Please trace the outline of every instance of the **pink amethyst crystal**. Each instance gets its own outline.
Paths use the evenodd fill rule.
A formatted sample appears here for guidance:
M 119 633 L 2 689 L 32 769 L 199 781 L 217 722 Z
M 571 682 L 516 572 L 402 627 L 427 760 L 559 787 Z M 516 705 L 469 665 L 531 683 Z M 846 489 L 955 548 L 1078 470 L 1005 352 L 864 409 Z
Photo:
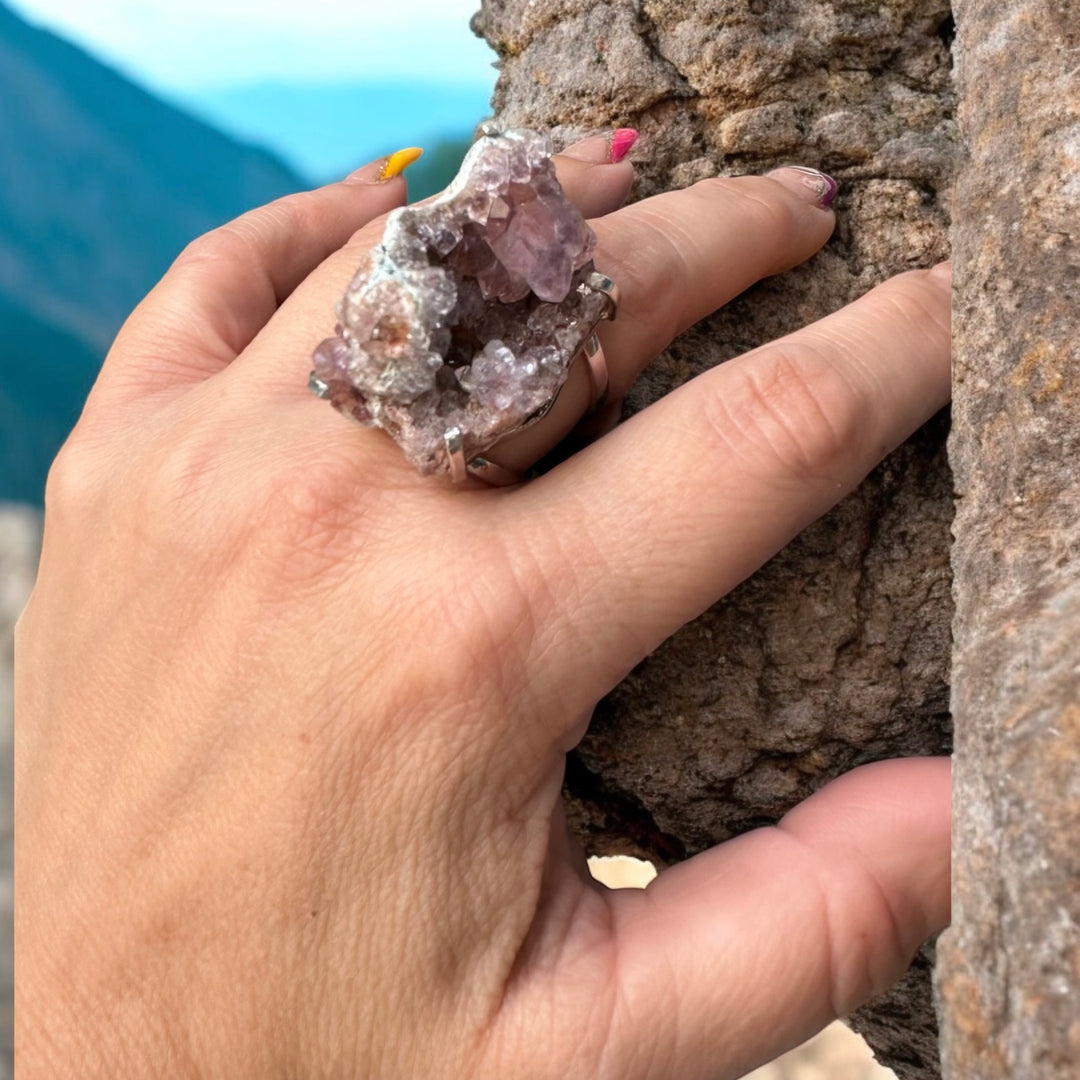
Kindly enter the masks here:
M 471 148 L 456 179 L 444 193 L 428 203 L 399 209 L 389 216 L 381 243 L 369 252 L 338 306 L 338 333 L 315 349 L 312 389 L 358 422 L 383 428 L 400 444 L 408 460 L 424 474 L 448 469 L 446 435 L 459 428 L 468 461 L 541 413 L 562 387 L 574 358 L 605 311 L 608 298 L 587 286 L 596 236 L 564 194 L 556 178 L 549 139 L 526 129 L 483 137 Z

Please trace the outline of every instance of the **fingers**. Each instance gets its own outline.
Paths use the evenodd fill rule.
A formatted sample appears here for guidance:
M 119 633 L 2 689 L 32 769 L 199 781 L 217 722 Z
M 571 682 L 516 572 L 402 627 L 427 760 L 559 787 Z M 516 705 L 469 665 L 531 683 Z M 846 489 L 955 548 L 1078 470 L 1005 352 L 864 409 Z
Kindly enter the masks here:
M 672 1076 L 705 1080 L 738 1076 L 783 1052 L 892 984 L 906 969 L 919 945 L 949 920 L 950 774 L 948 759 L 889 761 L 864 767 L 832 783 L 786 816 L 778 827 L 747 834 L 661 874 L 644 894 L 627 891 L 609 895 L 617 957 L 618 1001 L 604 1059 L 636 1063 L 616 1075 L 652 1080 Z
M 592 222 L 599 238 L 595 266 L 618 284 L 622 296 L 616 320 L 599 328 L 610 377 L 609 398 L 618 401 L 644 368 L 677 335 L 728 302 L 757 281 L 805 261 L 825 243 L 834 228 L 834 216 L 827 205 L 835 193 L 835 183 L 819 173 L 788 167 L 764 177 L 717 178 L 699 183 L 690 188 L 653 197 Z M 501 465 L 523 471 L 563 439 L 580 420 L 591 404 L 590 385 L 583 362 L 578 361 L 552 412 L 540 424 L 501 444 L 488 456 Z
M 253 372 L 266 392 L 275 396 L 305 394 L 312 352 L 317 344 L 332 333 L 335 325 L 335 307 L 357 270 L 365 252 L 379 242 L 386 224 L 381 217 L 350 238 L 347 244 L 327 258 L 295 291 L 237 367 L 239 378 Z M 558 175 L 568 198 L 587 214 L 606 214 L 620 206 L 627 196 L 634 174 L 629 162 L 611 163 L 605 138 L 587 140 L 570 149 L 585 156 L 572 158 L 558 154 L 554 159 Z
M 596 701 L 636 662 L 760 566 L 796 534 L 849 492 L 883 457 L 947 402 L 949 395 L 949 280 L 947 268 L 901 274 L 829 318 L 723 365 L 686 384 L 542 478 L 507 496 L 507 508 L 515 511 L 516 540 L 563 601 L 551 633 L 559 655 L 552 663 L 566 685 L 579 685 L 587 700 Z M 573 558 L 552 538 L 574 536 Z
M 369 221 L 406 201 L 406 184 L 400 176 L 379 180 L 388 159 L 381 159 L 356 172 L 345 182 L 290 196 L 250 212 L 193 242 L 129 319 L 103 368 L 100 392 L 139 394 L 203 379 L 231 362 L 252 340 L 301 281 Z
M 617 320 L 601 330 L 612 379 L 611 395 L 621 397 L 643 368 L 680 333 L 720 307 L 760 279 L 784 271 L 810 258 L 829 238 L 836 220 L 827 203 L 835 193 L 835 183 L 820 175 L 786 167 L 764 177 L 715 178 L 632 205 L 595 225 L 599 239 L 596 266 L 619 284 L 622 298 Z
M 568 198 L 586 219 L 598 218 L 617 210 L 628 197 L 633 181 L 633 168 L 625 156 L 636 141 L 637 133 L 625 129 L 610 136 L 595 136 L 578 142 L 553 158 L 559 181 Z

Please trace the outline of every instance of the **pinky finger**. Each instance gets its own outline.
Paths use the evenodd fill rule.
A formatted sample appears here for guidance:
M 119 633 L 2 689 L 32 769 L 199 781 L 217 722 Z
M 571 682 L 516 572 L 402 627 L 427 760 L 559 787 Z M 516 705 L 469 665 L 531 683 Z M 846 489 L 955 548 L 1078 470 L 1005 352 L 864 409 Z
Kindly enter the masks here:
M 634 1051 L 651 1066 L 621 1073 L 642 1080 L 673 1076 L 694 1080 L 736 1077 L 789 1049 L 900 979 L 922 941 L 948 924 L 950 912 L 950 769 L 948 759 L 923 758 L 881 762 L 857 770 L 831 783 L 787 815 L 778 827 L 746 834 L 661 874 L 643 895 L 630 892 L 608 894 L 618 932 L 621 1015 L 609 1034 L 609 1053 L 630 1059 Z M 640 1045 L 647 1030 L 651 1054 Z

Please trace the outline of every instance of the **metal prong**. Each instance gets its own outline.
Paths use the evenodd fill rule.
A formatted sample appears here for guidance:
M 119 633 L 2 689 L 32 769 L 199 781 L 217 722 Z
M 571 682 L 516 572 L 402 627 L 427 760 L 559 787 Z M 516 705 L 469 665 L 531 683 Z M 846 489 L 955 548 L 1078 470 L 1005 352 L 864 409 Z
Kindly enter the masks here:
M 460 428 L 456 426 L 447 430 L 444 435 L 445 445 L 451 480 L 455 483 L 460 483 L 464 482 L 468 474 L 467 466 L 464 454 L 464 443 L 463 434 Z
M 614 281 L 605 275 L 595 271 L 590 274 L 585 283 L 589 288 L 605 294 L 609 300 L 609 304 L 605 313 L 602 317 L 612 321 L 616 318 L 619 304 L 621 299 L 620 290 Z
M 591 386 L 592 399 L 588 411 L 592 412 L 602 404 L 606 397 L 609 385 L 609 374 L 606 360 L 598 336 L 594 330 L 581 350 L 587 365 Z
M 316 396 L 322 399 L 326 399 L 330 397 L 330 388 L 325 382 L 318 378 L 314 371 L 310 373 L 308 386 L 310 391 Z
M 482 457 L 477 457 L 468 462 L 467 468 L 469 475 L 481 480 L 492 486 L 502 487 L 520 483 L 523 478 L 521 474 Z

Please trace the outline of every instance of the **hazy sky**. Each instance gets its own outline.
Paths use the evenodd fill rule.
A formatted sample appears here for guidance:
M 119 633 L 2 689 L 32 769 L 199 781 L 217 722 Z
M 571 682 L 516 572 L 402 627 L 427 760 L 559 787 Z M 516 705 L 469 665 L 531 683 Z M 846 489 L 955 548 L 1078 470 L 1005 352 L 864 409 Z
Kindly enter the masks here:
M 479 0 L 9 0 L 24 17 L 58 31 L 129 74 L 160 89 L 177 91 L 244 84 L 268 79 L 293 81 L 378 79 L 394 76 L 482 83 L 492 81 L 492 52 L 468 30 L 468 19 L 479 6 Z

